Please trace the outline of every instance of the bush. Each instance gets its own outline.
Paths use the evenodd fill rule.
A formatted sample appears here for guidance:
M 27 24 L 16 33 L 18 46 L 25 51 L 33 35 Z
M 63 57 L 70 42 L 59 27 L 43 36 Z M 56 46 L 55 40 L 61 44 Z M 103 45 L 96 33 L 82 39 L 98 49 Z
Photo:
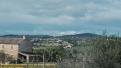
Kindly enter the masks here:
M 97 68 L 120 68 L 121 66 L 120 65 L 120 61 L 119 61 L 121 57 L 120 52 L 121 54 L 121 39 L 119 37 L 113 36 L 108 36 L 110 37 L 104 36 L 106 37 L 97 38 L 92 40 L 92 44 L 90 45 L 92 45 L 92 49 L 91 53 L 93 58 L 94 58 L 95 66 Z

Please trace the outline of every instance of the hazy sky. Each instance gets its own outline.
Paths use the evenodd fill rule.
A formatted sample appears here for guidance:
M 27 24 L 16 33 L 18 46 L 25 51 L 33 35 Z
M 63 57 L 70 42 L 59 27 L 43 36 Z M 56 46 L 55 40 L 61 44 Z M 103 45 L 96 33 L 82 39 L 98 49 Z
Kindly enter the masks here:
M 110 33 L 116 33 L 121 32 L 121 0 L 0 0 L 0 34 L 52 34 L 50 35 L 57 34 L 66 34 L 81 33 L 88 32 L 95 33 L 99 33 L 103 31 L 103 30 L 107 30 Z

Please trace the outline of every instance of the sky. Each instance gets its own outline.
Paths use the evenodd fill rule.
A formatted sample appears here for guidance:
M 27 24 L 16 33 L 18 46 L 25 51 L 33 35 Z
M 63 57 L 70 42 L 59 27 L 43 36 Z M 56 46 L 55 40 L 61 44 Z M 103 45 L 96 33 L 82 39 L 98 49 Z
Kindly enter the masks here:
M 109 33 L 120 33 L 121 31 L 121 0 L 0 0 L 0 33 L 1 35 L 6 34 L 39 34 L 58 35 L 69 34 L 84 33 L 101 33 L 105 30 Z

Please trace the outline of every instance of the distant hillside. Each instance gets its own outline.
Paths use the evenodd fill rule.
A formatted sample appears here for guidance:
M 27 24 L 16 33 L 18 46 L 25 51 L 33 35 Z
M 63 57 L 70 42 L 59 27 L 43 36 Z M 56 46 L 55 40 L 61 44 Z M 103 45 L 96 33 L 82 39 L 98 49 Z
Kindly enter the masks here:
M 83 33 L 81 34 L 69 35 L 59 36 L 62 37 L 75 37 L 76 39 L 76 37 L 80 38 L 93 37 L 97 37 L 101 36 L 101 35 L 90 33 Z
M 84 33 L 80 34 L 70 35 L 58 36 L 54 38 L 67 39 L 79 39 L 82 38 L 80 39 L 85 38 L 92 38 L 102 36 L 100 35 L 99 35 L 91 33 Z M 53 36 L 47 35 L 25 35 L 27 38 L 53 38 Z M 23 35 L 19 35 L 10 34 L 1 36 L 0 37 L 15 38 L 22 38 L 23 36 Z
M 13 38 L 23 38 L 21 37 L 26 36 L 28 38 L 52 38 L 54 36 L 44 35 L 20 35 L 8 34 L 10 35 L 6 35 L 0 36 L 0 37 Z
M 70 35 L 58 36 L 58 38 L 65 39 L 74 39 L 75 40 L 87 38 L 91 38 L 100 37 L 101 35 L 90 33 L 84 33 L 80 34 Z

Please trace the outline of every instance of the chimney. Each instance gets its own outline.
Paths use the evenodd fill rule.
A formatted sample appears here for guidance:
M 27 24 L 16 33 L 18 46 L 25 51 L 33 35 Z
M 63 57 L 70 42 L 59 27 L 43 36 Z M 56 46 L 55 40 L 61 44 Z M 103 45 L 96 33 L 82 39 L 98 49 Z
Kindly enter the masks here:
M 23 38 L 25 41 L 26 38 L 24 34 Z

